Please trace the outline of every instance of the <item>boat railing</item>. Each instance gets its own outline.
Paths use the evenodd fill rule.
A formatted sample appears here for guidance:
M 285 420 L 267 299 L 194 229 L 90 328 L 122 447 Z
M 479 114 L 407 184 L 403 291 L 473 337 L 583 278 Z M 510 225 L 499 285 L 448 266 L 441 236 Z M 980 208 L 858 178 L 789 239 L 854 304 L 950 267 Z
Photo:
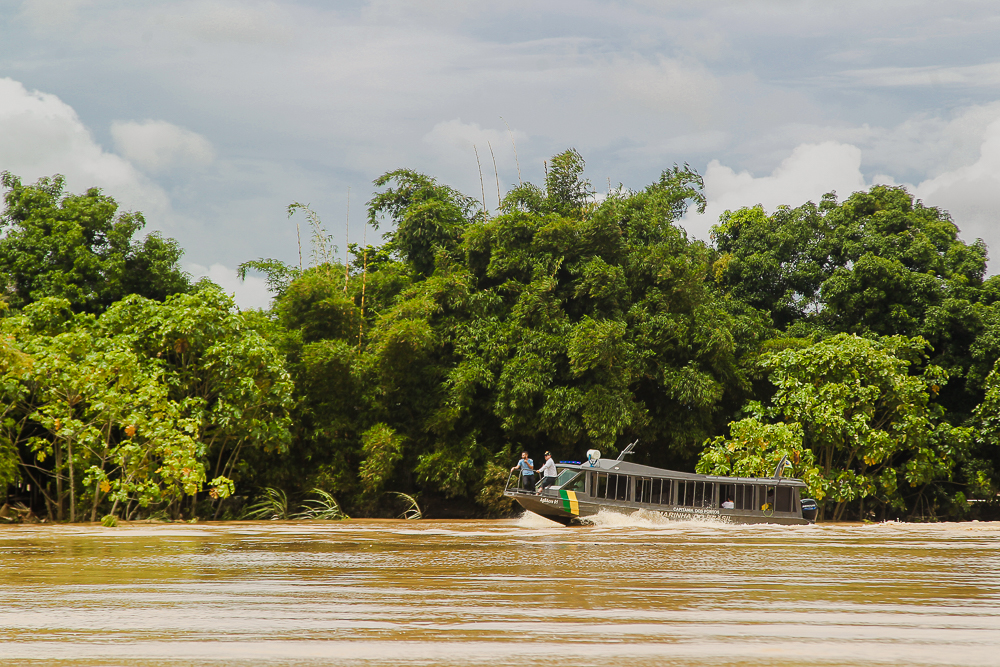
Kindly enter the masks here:
M 509 473 L 503 494 L 512 493 L 519 493 L 532 494 L 537 491 L 542 479 L 536 477 L 533 491 L 527 491 L 521 488 L 521 475 L 519 470 L 514 470 Z

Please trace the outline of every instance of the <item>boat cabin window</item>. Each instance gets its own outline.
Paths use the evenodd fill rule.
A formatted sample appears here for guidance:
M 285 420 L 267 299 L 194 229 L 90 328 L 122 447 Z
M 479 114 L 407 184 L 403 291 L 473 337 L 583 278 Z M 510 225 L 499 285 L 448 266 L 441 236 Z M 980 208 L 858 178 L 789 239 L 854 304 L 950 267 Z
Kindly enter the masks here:
M 563 470 L 558 477 L 557 484 L 560 488 L 581 493 L 585 492 L 585 486 L 586 478 L 584 473 L 576 470 Z
M 557 480 L 555 485 L 561 487 L 565 486 L 568 482 L 578 475 L 583 475 L 580 471 L 572 469 L 561 469 L 558 474 Z
M 736 484 L 725 484 L 718 486 L 719 493 L 718 497 L 720 508 L 724 502 L 728 500 L 734 502 L 733 508 L 735 509 Z
M 734 501 L 735 509 L 740 510 L 756 510 L 758 507 L 755 502 L 754 493 L 754 485 L 748 484 L 737 484 L 732 486 L 734 487 Z
M 639 503 L 659 505 L 669 505 L 673 504 L 671 494 L 672 488 L 670 479 L 661 479 L 638 477 L 634 479 L 635 488 L 635 502 Z
M 651 502 L 653 482 L 652 478 L 636 478 L 635 483 L 635 502 L 650 504 Z
M 776 502 L 776 511 L 783 512 L 790 512 L 794 511 L 793 504 L 793 489 L 790 487 L 781 487 L 779 486 L 777 491 Z
M 653 479 L 652 483 L 651 498 L 650 503 L 657 504 L 668 505 L 672 504 L 671 490 L 671 480 L 665 479 Z
M 606 492 L 606 486 L 607 484 L 606 475 L 598 473 L 591 473 L 590 476 L 591 480 L 590 485 L 590 496 L 597 498 L 601 498 L 605 496 Z
M 768 486 L 766 489 L 766 495 L 763 503 L 769 505 L 769 509 L 780 512 L 792 512 L 792 487 L 780 487 Z
M 625 475 L 598 473 L 593 476 L 596 478 L 596 485 L 592 484 L 592 488 L 595 492 L 593 497 L 617 500 L 630 500 L 629 487 L 630 478 Z
M 609 474 L 609 497 L 618 500 L 630 500 L 629 487 L 630 477 L 623 475 L 613 475 Z
M 677 504 L 687 507 L 714 507 L 715 501 L 715 484 L 698 481 L 677 481 L 678 487 Z
M 669 479 L 661 479 L 638 477 L 605 473 L 590 473 L 590 492 L 591 497 L 627 501 L 631 500 L 630 484 L 634 486 L 634 500 L 638 503 L 660 505 L 671 505 L 675 502 L 672 495 L 674 482 Z M 715 485 L 702 483 L 700 489 L 695 488 L 695 482 L 690 482 L 691 501 L 687 506 L 708 507 L 714 506 L 715 496 Z M 685 482 L 678 482 L 678 495 L 677 504 L 683 504 Z M 571 488 L 564 483 L 563 488 Z M 582 489 L 573 488 L 572 490 L 581 491 Z M 696 496 L 698 504 L 694 506 Z
M 792 487 L 777 486 L 777 497 L 775 493 L 775 487 L 749 484 L 726 484 L 720 486 L 719 502 L 731 497 L 734 502 L 734 509 L 760 511 L 767 505 L 769 510 L 784 512 L 793 512 L 793 504 L 794 492 Z

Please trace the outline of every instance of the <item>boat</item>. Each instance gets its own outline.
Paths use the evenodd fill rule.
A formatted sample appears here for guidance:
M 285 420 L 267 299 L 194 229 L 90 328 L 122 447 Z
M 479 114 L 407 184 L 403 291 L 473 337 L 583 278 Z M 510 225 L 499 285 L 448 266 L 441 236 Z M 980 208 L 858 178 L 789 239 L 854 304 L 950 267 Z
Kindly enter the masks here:
M 602 459 L 599 450 L 589 450 L 586 462 L 564 461 L 555 464 L 558 474 L 555 483 L 543 489 L 540 480 L 533 489 L 518 489 L 517 471 L 511 473 L 503 493 L 525 509 L 567 526 L 581 523 L 583 519 L 604 511 L 629 514 L 641 511 L 659 514 L 670 520 L 705 520 L 736 524 L 769 524 L 802 525 L 815 522 L 817 505 L 814 500 L 802 497 L 806 484 L 800 480 L 782 476 L 787 456 L 778 465 L 772 478 L 746 478 L 686 473 L 642 465 L 622 460 L 636 446 L 634 441 L 614 460 Z

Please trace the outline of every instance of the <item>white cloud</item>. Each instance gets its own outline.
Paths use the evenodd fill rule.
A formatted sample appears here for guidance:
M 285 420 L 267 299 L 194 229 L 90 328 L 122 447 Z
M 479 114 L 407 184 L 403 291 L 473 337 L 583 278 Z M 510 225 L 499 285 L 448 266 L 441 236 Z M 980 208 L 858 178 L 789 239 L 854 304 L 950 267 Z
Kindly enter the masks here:
M 611 87 L 618 90 L 619 94 L 643 104 L 655 112 L 672 114 L 681 113 L 694 120 L 696 125 L 703 126 L 715 115 L 713 111 L 719 98 L 720 86 L 716 78 L 703 66 L 695 62 L 688 62 L 661 56 L 653 60 L 637 56 L 627 59 L 617 59 L 608 70 Z
M 926 150 L 950 162 L 956 160 L 948 151 L 968 154 L 967 144 L 978 143 L 978 156 L 913 185 L 902 183 L 914 196 L 930 206 L 936 206 L 948 211 L 959 228 L 961 239 L 968 243 L 982 237 L 990 248 L 1000 248 L 1000 104 L 969 108 L 949 121 L 916 117 L 893 129 L 855 128 L 856 136 L 867 148 L 831 141 L 815 144 L 801 144 L 769 175 L 756 177 L 747 171 L 738 172 L 713 159 L 704 174 L 707 205 L 704 216 L 690 211 L 681 223 L 693 237 L 708 240 L 710 228 L 724 211 L 761 204 L 770 212 L 780 205 L 798 206 L 807 201 L 817 201 L 824 193 L 835 190 L 841 200 L 853 192 L 866 189 L 875 183 L 898 184 L 893 174 L 876 174 L 866 181 L 861 169 L 863 156 L 866 162 L 870 153 L 895 153 L 897 160 L 908 154 L 916 160 L 922 149 L 908 144 L 921 135 L 929 146 Z
M 168 213 L 170 206 L 165 192 L 142 175 L 125 159 L 105 151 L 95 141 L 74 110 L 54 95 L 26 89 L 20 82 L 0 77 L 0 170 L 8 170 L 29 184 L 42 176 L 65 175 L 68 191 L 79 192 L 94 186 L 104 189 L 125 208 L 142 210 L 148 217 Z
M 213 264 L 208 267 L 193 263 L 185 264 L 185 270 L 189 272 L 195 281 L 203 277 L 207 277 L 218 285 L 227 293 L 233 296 L 238 306 L 243 309 L 258 308 L 268 308 L 271 300 L 271 295 L 263 278 L 248 275 L 245 281 L 240 280 L 235 270 L 218 263 Z
M 111 133 L 117 149 L 125 158 L 151 171 L 158 171 L 181 166 L 206 166 L 214 160 L 215 152 L 210 142 L 202 135 L 161 120 L 147 120 L 143 122 L 131 122 L 115 121 L 111 126 Z
M 486 147 L 488 143 L 495 147 L 510 142 L 510 136 L 505 128 L 500 129 L 484 128 L 477 123 L 463 123 L 460 117 L 452 120 L 437 123 L 423 138 L 424 142 L 436 147 L 444 145 L 464 151 L 471 150 L 473 146 Z M 527 138 L 522 132 L 511 130 L 515 140 Z
M 861 149 L 851 145 L 830 141 L 817 144 L 801 144 L 768 176 L 755 177 L 746 171 L 737 172 L 715 160 L 710 162 L 704 174 L 705 194 L 708 201 L 705 214 L 690 211 L 681 224 L 694 237 L 708 240 L 710 228 L 724 211 L 760 204 L 769 212 L 781 205 L 797 206 L 807 201 L 818 201 L 822 195 L 834 189 L 842 199 L 853 192 L 867 187 L 861 171 Z
M 910 191 L 929 205 L 937 206 L 948 210 L 962 231 L 962 239 L 968 242 L 982 237 L 995 252 L 1000 246 L 1000 118 L 986 127 L 981 144 L 979 157 L 975 162 L 944 173 L 922 182 Z
M 74 189 L 98 183 L 123 200 L 125 186 L 111 186 L 112 167 L 122 170 L 117 182 L 151 186 L 145 175 L 169 190 L 173 207 L 185 216 L 173 229 L 194 262 L 229 266 L 254 256 L 295 257 L 282 211 L 289 201 L 309 201 L 326 216 L 342 218 L 349 186 L 356 206 L 368 197 L 367 183 L 386 170 L 405 166 L 427 173 L 478 198 L 481 184 L 471 145 L 478 145 L 488 206 L 497 202 L 488 141 L 496 155 L 501 190 L 517 182 L 513 153 L 501 116 L 523 131 L 515 136 L 523 179 L 540 182 L 544 158 L 573 145 L 588 159 L 588 176 L 600 187 L 609 179 L 640 188 L 671 163 L 714 164 L 708 171 L 711 210 L 752 203 L 797 205 L 834 187 L 843 195 L 878 172 L 901 182 L 922 183 L 975 164 L 995 98 L 1000 68 L 988 47 L 998 24 L 992 7 L 920 2 L 909 8 L 754 2 L 683 5 L 645 0 L 496 4 L 431 0 L 431 4 L 389 0 L 342 3 L 259 0 L 218 0 L 132 3 L 85 0 L 23 0 L 0 23 L 0 60 L 14 77 L 72 101 L 93 127 L 103 130 L 114 120 L 164 119 L 210 136 L 212 144 L 172 126 L 120 123 L 113 132 L 117 155 L 102 151 L 71 110 L 20 144 L 13 120 L 0 127 L 4 166 L 28 175 L 80 172 L 83 150 L 64 148 L 71 136 L 90 152 L 90 170 Z M 952 208 L 964 205 L 957 192 L 973 176 L 966 174 L 949 185 L 938 182 L 933 196 L 952 196 Z M 802 146 L 839 143 L 825 158 Z M 805 152 L 795 168 L 778 166 L 797 149 Z M 846 146 L 862 151 L 860 178 Z M 215 148 L 219 156 L 204 170 L 169 169 L 206 164 Z M 699 217 L 703 237 L 714 220 Z

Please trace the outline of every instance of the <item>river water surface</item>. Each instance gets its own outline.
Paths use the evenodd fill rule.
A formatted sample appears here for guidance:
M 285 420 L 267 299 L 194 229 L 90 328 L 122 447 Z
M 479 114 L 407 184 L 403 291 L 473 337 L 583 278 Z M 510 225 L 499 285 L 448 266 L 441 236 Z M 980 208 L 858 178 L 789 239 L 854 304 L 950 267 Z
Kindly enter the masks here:
M 134 525 L 110 529 L 94 526 L 14 526 L 0 528 L 0 664 L 88 665 L 843 665 L 1000 665 L 1000 525 L 991 523 L 782 526 L 733 526 L 710 523 L 660 523 L 654 520 L 600 515 L 593 526 L 564 528 L 531 515 L 507 521 L 375 521 Z

